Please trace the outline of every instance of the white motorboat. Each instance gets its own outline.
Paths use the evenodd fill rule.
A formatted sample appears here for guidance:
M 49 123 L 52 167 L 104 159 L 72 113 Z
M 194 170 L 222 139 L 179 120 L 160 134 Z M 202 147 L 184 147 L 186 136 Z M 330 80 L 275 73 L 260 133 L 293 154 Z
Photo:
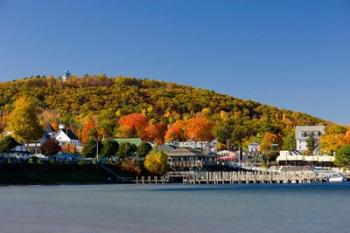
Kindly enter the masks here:
M 331 176 L 328 178 L 328 182 L 332 183 L 345 182 L 346 180 L 347 179 L 343 176 L 339 174 L 337 175 Z

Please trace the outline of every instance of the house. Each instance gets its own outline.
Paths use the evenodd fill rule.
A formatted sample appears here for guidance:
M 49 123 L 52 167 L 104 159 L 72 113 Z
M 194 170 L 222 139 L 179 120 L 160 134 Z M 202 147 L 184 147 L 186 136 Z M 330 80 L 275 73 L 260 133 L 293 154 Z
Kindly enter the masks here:
M 25 145 L 21 144 L 16 146 L 9 151 L 1 153 L 0 152 L 0 157 L 5 159 L 10 158 L 18 160 L 23 160 L 27 159 L 33 155 L 34 154 L 30 152 Z
M 319 126 L 297 126 L 295 130 L 295 134 L 297 150 L 301 151 L 305 151 L 308 150 L 307 145 L 307 140 L 311 137 L 313 137 L 316 143 L 316 145 L 319 145 L 320 138 L 325 132 L 325 126 L 321 125 L 317 125 Z M 317 146 L 315 153 L 319 153 L 319 146 Z
M 57 133 L 56 132 L 54 137 L 62 147 L 62 145 L 64 145 L 71 144 L 77 147 L 80 147 L 81 145 L 79 138 L 69 129 L 65 129 L 64 126 L 60 125 L 60 129 Z
M 207 151 L 207 152 L 194 149 L 191 148 L 177 147 L 171 145 L 163 144 L 155 149 L 159 151 L 163 151 L 167 154 L 168 158 L 169 167 L 171 170 L 175 170 L 182 171 L 195 169 L 196 170 L 202 169 L 206 162 L 215 160 L 215 154 Z

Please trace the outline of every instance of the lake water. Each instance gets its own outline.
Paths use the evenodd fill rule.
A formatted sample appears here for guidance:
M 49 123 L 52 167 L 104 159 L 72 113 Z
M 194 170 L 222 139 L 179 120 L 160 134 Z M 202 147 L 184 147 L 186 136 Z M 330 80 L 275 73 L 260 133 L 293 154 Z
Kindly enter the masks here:
M 252 185 L 127 185 L 98 185 L 20 186 L 0 187 L 0 232 L 9 233 L 98 233 L 139 233 L 204 233 L 208 232 L 223 233 L 281 233 L 350 233 L 350 183 L 343 184 L 326 184 Z

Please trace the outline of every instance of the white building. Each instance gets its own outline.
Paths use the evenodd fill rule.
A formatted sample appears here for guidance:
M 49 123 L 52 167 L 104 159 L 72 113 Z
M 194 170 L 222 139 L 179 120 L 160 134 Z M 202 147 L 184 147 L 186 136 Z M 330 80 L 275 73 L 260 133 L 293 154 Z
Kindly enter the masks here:
M 296 166 L 309 165 L 313 164 L 316 165 L 327 167 L 331 167 L 333 166 L 334 158 L 333 156 L 325 155 L 311 155 L 313 156 L 304 155 L 294 151 L 290 151 L 282 150 L 284 151 L 280 151 L 280 155 L 276 158 L 276 162 L 280 165 Z
M 305 151 L 308 149 L 307 146 L 307 142 L 308 138 L 312 137 L 314 138 L 317 145 L 319 145 L 319 141 L 321 136 L 325 133 L 325 126 L 321 125 L 317 125 L 319 126 L 297 126 L 295 130 L 295 134 L 297 150 L 301 151 Z
M 65 129 L 63 125 L 60 125 L 60 130 L 55 134 L 55 138 L 59 143 L 62 147 L 62 145 L 72 144 L 77 147 L 80 147 L 80 141 L 76 135 L 70 130 L 69 129 Z

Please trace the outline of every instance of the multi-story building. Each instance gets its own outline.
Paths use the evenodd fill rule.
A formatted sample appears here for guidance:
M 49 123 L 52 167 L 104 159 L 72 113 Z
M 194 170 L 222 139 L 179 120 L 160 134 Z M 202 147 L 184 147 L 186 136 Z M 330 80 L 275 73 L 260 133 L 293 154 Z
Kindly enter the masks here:
M 297 126 L 295 130 L 296 146 L 297 147 L 296 149 L 300 151 L 304 151 L 308 150 L 307 146 L 307 142 L 308 138 L 313 137 L 317 146 L 316 147 L 318 150 L 320 138 L 325 132 L 325 126 L 321 125 L 317 125 L 319 126 Z

